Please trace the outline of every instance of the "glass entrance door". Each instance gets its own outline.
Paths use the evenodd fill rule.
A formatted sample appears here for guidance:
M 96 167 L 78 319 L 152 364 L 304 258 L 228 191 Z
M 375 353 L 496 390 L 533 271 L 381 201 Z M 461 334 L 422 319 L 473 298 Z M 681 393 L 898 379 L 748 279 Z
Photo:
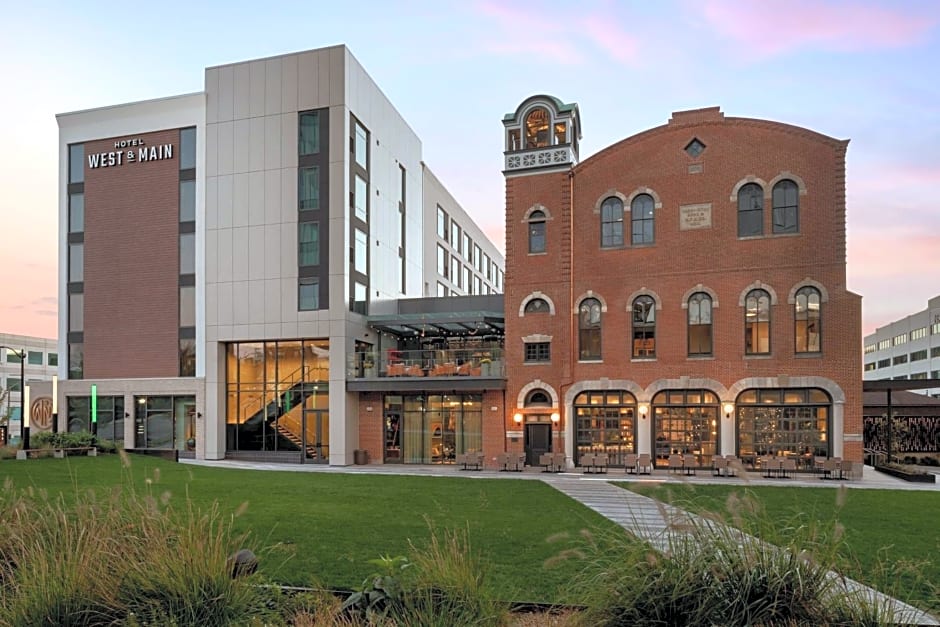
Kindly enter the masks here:
M 327 410 L 319 409 L 304 409 L 303 414 L 303 438 L 302 447 L 306 461 L 313 463 L 329 463 L 329 414 Z

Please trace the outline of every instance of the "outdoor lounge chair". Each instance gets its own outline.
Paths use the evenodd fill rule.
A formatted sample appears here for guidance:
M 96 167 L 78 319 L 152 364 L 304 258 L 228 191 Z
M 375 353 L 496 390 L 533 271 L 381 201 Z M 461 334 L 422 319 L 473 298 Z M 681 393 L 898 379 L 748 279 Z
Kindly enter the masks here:
M 630 474 L 637 474 L 637 455 L 633 453 L 625 454 L 624 461 L 625 473 Z
M 638 474 L 650 474 L 652 470 L 652 462 L 650 454 L 646 453 L 643 453 L 638 455 L 637 462 L 637 470 Z

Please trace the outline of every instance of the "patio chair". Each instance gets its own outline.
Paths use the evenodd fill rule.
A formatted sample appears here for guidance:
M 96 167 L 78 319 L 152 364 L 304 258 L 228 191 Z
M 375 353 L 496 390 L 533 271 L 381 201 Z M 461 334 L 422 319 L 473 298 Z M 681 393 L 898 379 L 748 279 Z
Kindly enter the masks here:
M 839 471 L 839 462 L 834 458 L 827 459 L 823 462 L 822 471 L 822 479 L 832 479 Z
M 526 455 L 523 451 L 515 454 L 514 459 L 514 471 L 520 472 L 524 470 L 526 459 Z
M 844 460 L 840 462 L 839 475 L 839 479 L 855 479 L 854 473 L 855 469 L 855 462 L 848 460 Z
M 651 474 L 652 468 L 653 466 L 650 454 L 646 453 L 638 455 L 637 462 L 637 474 Z
M 625 455 L 624 459 L 625 473 L 630 474 L 637 474 L 637 462 L 638 458 L 636 454 L 631 453 Z
M 683 472 L 683 463 L 682 456 L 678 454 L 671 454 L 668 459 L 668 468 L 669 472 L 677 472 L 679 473 Z
M 607 473 L 609 460 L 608 454 L 605 453 L 601 454 L 594 454 L 594 468 L 595 472 L 600 473 Z
M 566 455 L 562 452 L 554 453 L 552 457 L 552 463 L 555 472 L 561 472 L 565 469 L 566 465 Z
M 543 467 L 543 472 L 551 472 L 552 462 L 552 453 L 545 452 L 547 453 L 542 453 L 539 457 L 539 466 Z
M 739 471 L 743 470 L 743 462 L 734 455 L 729 454 L 724 457 L 727 463 L 725 470 L 725 476 L 737 476 Z
M 715 456 L 712 460 L 712 468 L 714 476 L 727 476 L 728 460 L 719 456 Z
M 585 474 L 589 474 L 594 472 L 595 454 L 589 453 L 580 456 L 579 464 Z
M 497 457 L 497 464 L 500 471 L 508 471 L 510 464 L 510 453 L 500 453 Z
M 795 458 L 791 457 L 787 457 L 781 460 L 780 468 L 780 472 L 783 478 L 787 478 L 793 474 L 796 470 L 797 466 Z

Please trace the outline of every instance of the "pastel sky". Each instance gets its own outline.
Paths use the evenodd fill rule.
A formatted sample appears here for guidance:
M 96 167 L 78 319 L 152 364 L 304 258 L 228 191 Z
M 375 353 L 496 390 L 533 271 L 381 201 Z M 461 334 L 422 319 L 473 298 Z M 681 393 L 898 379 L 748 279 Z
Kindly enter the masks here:
M 207 2 L 109 3 L 89 2 L 22 2 L 5 7 L 0 32 L 0 189 L 0 332 L 56 337 L 57 113 L 203 90 L 205 66 L 345 43 L 423 140 L 425 161 L 500 248 L 503 242 L 502 116 L 531 94 L 548 93 L 580 106 L 583 126 L 582 159 L 621 139 L 666 122 L 672 111 L 718 105 L 727 115 L 772 119 L 799 125 L 851 142 L 847 155 L 848 288 L 862 295 L 864 333 L 923 308 L 940 288 L 940 1 L 727 0 L 512 2 L 506 0 L 311 2 Z

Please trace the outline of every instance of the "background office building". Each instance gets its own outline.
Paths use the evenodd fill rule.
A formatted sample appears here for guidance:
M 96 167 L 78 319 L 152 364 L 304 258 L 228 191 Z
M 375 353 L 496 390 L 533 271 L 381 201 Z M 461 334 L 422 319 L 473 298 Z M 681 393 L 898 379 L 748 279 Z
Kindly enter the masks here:
M 666 465 L 670 455 L 682 455 L 694 465 L 709 466 L 714 455 L 735 454 L 750 462 L 764 455 L 792 456 L 803 466 L 819 455 L 862 460 L 861 297 L 846 290 L 845 153 L 848 143 L 799 127 L 764 120 L 726 117 L 717 107 L 674 113 L 666 124 L 626 138 L 579 163 L 580 115 L 578 107 L 548 96 L 534 96 L 504 118 L 506 198 L 506 332 L 507 380 L 506 449 L 524 451 L 532 461 L 545 451 L 563 451 L 576 465 L 585 453 L 608 453 L 612 464 L 622 463 L 627 454 L 649 453 L 657 466 Z
M 0 425 L 5 424 L 2 419 L 6 418 L 7 437 L 19 437 L 21 432 L 21 372 L 24 380 L 23 384 L 27 386 L 33 383 L 48 381 L 57 373 L 59 357 L 57 339 L 9 334 L 0 334 L 0 346 L 8 347 L 0 350 L 0 392 L 5 393 L 0 404 Z M 25 352 L 25 360 L 22 364 L 19 356 L 20 352 Z
M 940 295 L 928 301 L 927 308 L 884 326 L 864 338 L 864 380 L 915 380 L 940 379 Z M 915 391 L 940 398 L 940 387 Z
M 370 316 L 395 313 L 400 299 L 439 295 L 492 294 L 500 290 L 504 265 L 500 254 L 422 161 L 422 143 L 345 46 L 207 68 L 204 92 L 59 115 L 60 317 L 60 411 L 67 410 L 69 428 L 91 427 L 90 386 L 96 385 L 98 436 L 123 440 L 126 447 L 173 449 L 207 459 L 236 457 L 349 464 L 359 444 L 359 393 L 347 389 L 347 378 L 365 366 L 364 355 L 378 354 L 378 337 L 368 322 Z M 434 237 L 443 224 L 447 237 Z

